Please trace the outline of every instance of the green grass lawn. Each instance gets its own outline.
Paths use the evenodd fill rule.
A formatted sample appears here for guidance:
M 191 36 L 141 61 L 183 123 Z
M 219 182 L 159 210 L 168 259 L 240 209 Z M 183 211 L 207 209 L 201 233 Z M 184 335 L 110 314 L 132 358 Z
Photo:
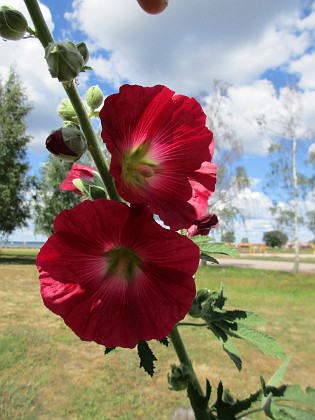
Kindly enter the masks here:
M 39 292 L 37 271 L 34 266 L 35 252 L 24 252 L 16 250 L 0 255 L 0 294 L 1 298 L 0 317 L 0 419 L 136 419 L 168 419 L 178 407 L 189 405 L 184 392 L 169 392 L 166 377 L 171 363 L 178 363 L 172 348 L 167 348 L 156 342 L 150 344 L 158 360 L 154 377 L 150 378 L 143 370 L 138 368 L 139 360 L 135 350 L 120 349 L 104 356 L 104 347 L 91 343 L 81 342 L 64 324 L 62 319 L 51 313 L 44 307 Z M 315 386 L 315 356 L 313 339 L 315 323 L 315 275 L 301 273 L 297 275 L 282 272 L 247 269 L 201 266 L 197 275 L 198 288 L 207 287 L 217 291 L 223 282 L 229 299 L 227 306 L 255 311 L 266 319 L 266 324 L 262 330 L 277 338 L 289 355 L 293 357 L 287 376 L 287 382 Z M 269 378 L 282 361 L 263 355 L 256 349 L 239 340 L 236 344 L 243 358 L 243 370 L 239 372 L 221 349 L 220 344 L 206 329 L 182 327 L 181 332 L 198 376 L 203 384 L 207 377 L 215 388 L 220 379 L 240 398 L 259 387 L 259 375 Z M 20 257 L 25 262 L 19 263 Z

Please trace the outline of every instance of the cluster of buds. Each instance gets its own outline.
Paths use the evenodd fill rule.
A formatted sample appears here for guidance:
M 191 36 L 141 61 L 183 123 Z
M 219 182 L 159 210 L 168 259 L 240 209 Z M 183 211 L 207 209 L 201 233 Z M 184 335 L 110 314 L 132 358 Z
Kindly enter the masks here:
M 28 27 L 28 23 L 22 13 L 12 7 L 8 6 L 0 6 L 0 36 L 7 40 L 19 40 L 23 38 L 26 34 Z

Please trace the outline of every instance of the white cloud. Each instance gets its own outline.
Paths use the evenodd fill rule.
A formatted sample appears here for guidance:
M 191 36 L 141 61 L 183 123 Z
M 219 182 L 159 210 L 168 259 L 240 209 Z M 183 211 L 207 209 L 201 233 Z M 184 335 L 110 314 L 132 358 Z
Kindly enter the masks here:
M 66 15 L 73 25 L 84 31 L 93 50 L 98 49 L 96 73 L 105 80 L 112 80 L 115 86 L 124 79 L 144 85 L 163 83 L 178 91 L 188 94 L 196 94 L 200 90 L 209 90 L 213 79 L 224 79 L 234 83 L 247 83 L 254 80 L 266 69 L 283 64 L 289 59 L 297 54 L 301 54 L 308 45 L 308 33 L 296 33 L 300 1 L 293 0 L 288 3 L 286 0 L 256 2 L 245 0 L 235 3 L 225 0 L 219 2 L 180 0 L 172 0 L 165 12 L 157 16 L 152 16 L 144 13 L 135 1 L 115 0 L 75 0 L 73 4 L 74 13 Z M 101 57 L 99 53 L 107 51 L 106 57 Z
M 47 65 L 44 59 L 44 52 L 43 48 L 38 40 L 33 38 L 29 38 L 18 41 L 9 41 L 5 42 L 0 40 L 0 51 L 1 55 L 0 72 L 3 80 L 5 80 L 9 72 L 11 66 L 17 71 L 20 76 L 29 100 L 34 107 L 27 121 L 28 127 L 28 134 L 34 137 L 30 145 L 30 149 L 38 154 L 41 150 L 45 154 L 45 140 L 50 131 L 60 125 L 60 120 L 56 114 L 56 108 L 61 98 L 66 96 L 61 85 L 57 81 L 52 79 L 48 71 Z M 7 0 L 6 4 L 14 7 L 23 12 L 29 23 L 30 27 L 33 27 L 30 17 L 22 0 Z M 53 31 L 54 26 L 50 11 L 47 6 L 40 4 L 47 26 Z
M 315 76 L 314 72 L 315 66 L 315 52 L 313 52 L 308 54 L 304 55 L 297 60 L 294 61 L 290 64 L 289 69 L 292 72 L 296 73 L 300 76 L 300 80 L 299 85 L 304 89 L 315 89 Z

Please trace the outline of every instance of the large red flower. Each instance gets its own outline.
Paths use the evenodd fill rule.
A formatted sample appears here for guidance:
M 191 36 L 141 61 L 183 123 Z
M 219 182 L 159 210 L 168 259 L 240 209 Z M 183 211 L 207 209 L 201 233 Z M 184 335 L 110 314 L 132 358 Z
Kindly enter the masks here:
M 85 201 L 70 210 L 64 210 L 55 220 L 55 232 L 41 249 L 37 259 L 37 266 L 40 273 L 41 294 L 45 305 L 52 311 L 62 317 L 67 325 L 83 340 L 94 341 L 109 347 L 118 346 L 132 348 L 141 340 L 161 339 L 168 335 L 176 323 L 185 317 L 195 296 L 195 284 L 192 276 L 197 269 L 199 260 L 199 249 L 190 239 L 163 228 L 154 221 L 152 216 L 143 206 L 137 205 L 130 207 L 123 203 L 100 199 L 95 201 Z
M 100 113 L 102 125 L 102 138 L 112 156 L 110 171 L 115 180 L 116 186 L 122 198 L 129 202 L 146 203 L 151 212 L 160 216 L 164 223 L 173 229 L 188 228 L 203 213 L 195 206 L 193 182 L 197 184 L 208 192 L 204 196 L 203 208 L 207 205 L 207 201 L 215 186 L 215 165 L 211 162 L 214 146 L 212 133 L 205 125 L 206 117 L 201 107 L 195 99 L 176 94 L 165 86 L 146 87 L 125 85 L 120 88 L 119 93 L 107 97 Z
M 59 187 L 60 190 L 63 190 L 72 191 L 80 196 L 83 196 L 83 194 L 76 186 L 74 182 L 75 180 L 79 180 L 81 179 L 89 181 L 93 181 L 94 176 L 95 172 L 93 168 L 87 165 L 85 165 L 74 163 L 71 168 L 67 175 L 67 176 L 62 182 Z

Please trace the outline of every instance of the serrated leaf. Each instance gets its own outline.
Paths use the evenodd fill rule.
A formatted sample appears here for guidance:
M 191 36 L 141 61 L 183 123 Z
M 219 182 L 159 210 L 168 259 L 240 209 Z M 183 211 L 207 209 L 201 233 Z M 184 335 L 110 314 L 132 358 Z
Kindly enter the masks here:
M 213 419 L 213 418 L 208 410 L 208 404 L 210 396 L 211 388 L 210 386 L 210 393 L 208 390 L 206 396 L 201 395 L 191 382 L 189 380 L 187 390 L 187 395 L 190 401 L 191 406 L 194 412 L 196 420 L 208 420 Z M 207 383 L 207 391 L 209 387 Z
M 230 339 L 228 339 L 224 342 L 222 342 L 223 348 L 235 365 L 239 371 L 242 369 L 242 361 L 237 349 L 236 348 Z
M 238 251 L 233 247 L 230 246 L 225 243 L 213 242 L 214 243 L 197 244 L 199 247 L 201 252 L 205 253 L 209 253 L 222 254 L 230 256 L 236 256 L 238 257 L 239 255 Z
M 272 405 L 272 410 L 273 414 L 277 420 L 282 420 L 285 418 L 287 418 L 291 420 L 315 420 L 315 414 L 311 412 L 306 411 L 298 407 L 286 406 L 282 406 L 275 404 Z
M 200 255 L 200 257 L 201 259 L 212 263 L 215 264 L 219 265 L 219 262 L 213 257 L 202 252 Z
M 216 409 L 217 415 L 217 419 L 231 420 L 235 420 L 237 414 L 241 413 L 246 410 L 247 410 L 255 403 L 259 400 L 262 394 L 261 390 L 249 395 L 248 397 L 242 400 L 235 400 L 230 392 L 223 389 L 223 385 L 221 381 L 218 386 L 217 393 L 217 399 L 215 403 L 212 407 Z
M 157 361 L 157 359 L 150 348 L 147 342 L 145 341 L 140 341 L 137 346 L 139 358 L 140 358 L 140 368 L 143 367 L 146 372 L 152 377 L 154 373 L 155 366 L 154 365 L 154 361 Z
M 104 355 L 106 355 L 110 353 L 112 351 L 116 349 L 116 347 L 112 348 L 106 347 L 104 353 Z
M 300 385 L 287 385 L 284 393 L 281 397 L 277 398 L 277 401 L 286 401 L 295 402 L 303 404 L 314 404 L 315 400 L 315 389 L 308 387 L 305 392 L 301 389 Z
M 197 235 L 190 238 L 193 242 L 199 246 L 201 244 L 205 244 L 212 243 L 214 240 L 214 238 L 206 236 L 207 235 Z
M 265 354 L 269 355 L 274 356 L 280 359 L 284 359 L 287 357 L 284 351 L 278 341 L 272 337 L 259 331 L 255 330 L 251 328 L 246 324 L 238 323 L 237 326 L 237 330 L 233 331 L 236 336 L 245 340 L 250 343 L 254 345 L 261 351 Z
M 160 340 L 156 340 L 158 341 L 165 346 L 168 347 L 169 343 L 169 341 L 168 337 L 164 337 L 164 338 Z
M 267 386 L 278 386 L 282 383 L 289 365 L 290 361 L 291 361 L 291 357 L 289 357 L 285 362 L 281 364 L 281 365 L 278 369 L 269 380 L 267 384 Z

